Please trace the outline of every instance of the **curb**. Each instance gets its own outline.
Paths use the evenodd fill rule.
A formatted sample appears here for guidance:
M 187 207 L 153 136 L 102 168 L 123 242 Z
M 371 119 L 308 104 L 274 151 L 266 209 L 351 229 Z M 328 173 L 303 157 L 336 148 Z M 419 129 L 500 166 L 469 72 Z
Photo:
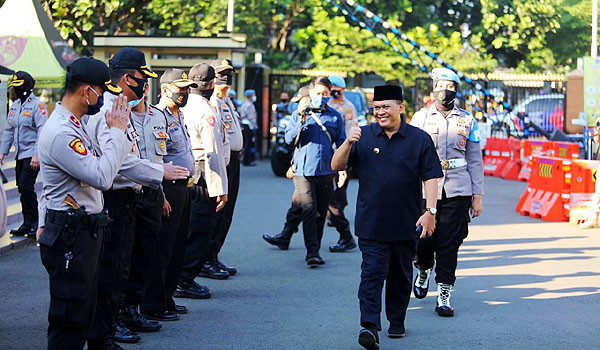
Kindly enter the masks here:
M 28 245 L 33 244 L 33 241 L 27 238 L 23 237 L 4 237 L 0 239 L 0 256 L 3 255 L 12 250 L 23 247 Z M 9 236 L 10 234 L 8 233 L 5 235 Z

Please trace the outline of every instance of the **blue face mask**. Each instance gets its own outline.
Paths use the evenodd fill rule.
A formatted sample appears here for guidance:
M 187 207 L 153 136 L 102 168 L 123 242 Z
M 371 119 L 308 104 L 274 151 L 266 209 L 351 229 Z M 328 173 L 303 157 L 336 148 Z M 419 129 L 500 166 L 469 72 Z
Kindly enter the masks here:
M 324 105 L 327 104 L 330 99 L 330 97 L 326 97 L 314 95 L 311 95 L 310 97 L 313 105 L 318 108 L 319 108 Z
M 140 98 L 140 99 L 130 101 L 126 104 L 132 108 L 136 107 L 143 99 L 144 98 Z
M 97 103 L 93 105 L 92 106 L 87 98 L 87 102 L 88 106 L 87 114 L 90 115 L 94 115 L 100 112 L 101 109 L 104 104 L 103 95 L 98 95 L 94 89 L 90 87 L 90 90 L 94 92 L 98 98 Z

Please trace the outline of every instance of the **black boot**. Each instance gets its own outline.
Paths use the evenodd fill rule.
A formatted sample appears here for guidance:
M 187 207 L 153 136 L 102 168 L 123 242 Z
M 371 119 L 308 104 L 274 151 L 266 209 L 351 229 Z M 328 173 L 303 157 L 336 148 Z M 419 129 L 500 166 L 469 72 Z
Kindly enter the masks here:
M 198 276 L 203 277 L 220 280 L 227 280 L 230 276 L 229 272 L 217 265 L 216 256 L 217 255 L 213 255 L 210 260 L 205 263 L 204 264 Z
M 281 233 L 274 236 L 270 236 L 266 234 L 263 235 L 263 239 L 270 244 L 276 246 L 282 250 L 288 250 L 291 238 L 295 230 L 287 225 L 285 225 Z
M 238 272 L 236 267 L 231 267 L 227 266 L 221 262 L 218 258 L 218 254 L 215 254 L 213 263 L 219 268 L 228 272 L 230 276 L 235 276 L 237 273 Z
M 24 222 L 19 228 L 11 230 L 10 234 L 14 236 L 26 236 L 30 237 L 32 231 L 33 233 L 33 238 L 35 238 L 36 228 L 32 226 L 28 223 Z
M 137 306 L 133 305 L 125 306 L 121 309 L 120 314 L 122 320 L 126 327 L 132 331 L 137 332 L 155 332 L 159 331 L 162 327 L 161 323 L 153 321 L 148 320 L 138 312 Z
M 353 249 L 357 247 L 356 243 L 349 230 L 340 233 L 340 238 L 336 245 L 329 246 L 329 251 L 332 252 L 345 252 Z
M 136 343 L 140 341 L 141 337 L 136 333 L 129 330 L 123 323 L 120 316 L 115 317 L 116 320 L 114 340 L 115 342 L 124 343 Z

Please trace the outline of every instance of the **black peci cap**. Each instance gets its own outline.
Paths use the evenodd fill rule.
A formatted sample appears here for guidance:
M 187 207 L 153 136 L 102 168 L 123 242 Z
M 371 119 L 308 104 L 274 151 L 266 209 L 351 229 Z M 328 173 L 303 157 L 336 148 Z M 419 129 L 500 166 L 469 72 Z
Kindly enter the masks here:
M 373 100 L 376 101 L 394 100 L 398 100 L 403 101 L 403 96 L 402 87 L 395 85 L 382 85 L 380 86 L 374 86 L 374 96 Z
M 83 57 L 76 60 L 67 66 L 67 79 L 70 79 L 78 81 L 101 86 L 105 90 L 115 94 L 122 92 L 122 89 L 113 83 L 110 78 L 109 70 L 105 63 L 99 60 L 89 57 Z
M 124 47 L 115 54 L 109 61 L 109 67 L 115 69 L 137 69 L 148 77 L 152 78 L 156 78 L 159 76 L 148 67 L 146 62 L 144 53 L 137 49 L 129 47 Z
M 8 86 L 9 87 L 18 87 L 23 86 L 27 88 L 32 89 L 35 85 L 35 81 L 33 77 L 28 73 L 24 71 L 17 71 L 12 77 L 12 79 Z
M 212 81 L 215 77 L 215 71 L 213 67 L 205 63 L 200 63 L 195 65 L 190 69 L 189 74 L 189 79 L 193 81 L 203 82 Z
M 228 59 L 220 58 L 216 58 L 211 64 L 217 74 L 230 74 L 234 72 L 236 71 L 232 65 L 232 61 Z
M 164 72 L 160 79 L 160 84 L 171 84 L 175 85 L 179 87 L 190 87 L 197 88 L 198 84 L 188 79 L 188 76 L 186 72 L 180 69 L 174 68 L 170 68 Z

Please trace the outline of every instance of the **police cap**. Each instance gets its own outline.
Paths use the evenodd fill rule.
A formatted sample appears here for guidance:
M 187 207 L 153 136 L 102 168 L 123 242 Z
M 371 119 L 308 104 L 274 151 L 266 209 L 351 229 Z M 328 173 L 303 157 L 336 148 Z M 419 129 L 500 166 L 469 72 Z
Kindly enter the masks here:
M 33 77 L 28 73 L 24 71 L 17 71 L 13 76 L 11 81 L 8 86 L 9 87 L 20 87 L 22 86 L 27 89 L 31 89 L 35 86 L 35 81 Z
M 213 67 L 205 63 L 200 63 L 195 65 L 190 69 L 189 74 L 189 79 L 193 81 L 205 82 L 214 80 L 215 75 L 215 71 Z
M 137 49 L 129 47 L 124 47 L 115 54 L 109 61 L 109 67 L 115 69 L 134 69 L 138 70 L 144 74 L 148 77 L 152 78 L 156 78 L 159 76 L 149 68 L 146 63 L 145 56 L 143 52 Z
M 228 59 L 220 58 L 216 58 L 211 64 L 217 74 L 222 74 L 220 75 L 229 74 L 235 72 L 235 70 L 232 64 L 232 61 Z
M 198 84 L 188 79 L 188 76 L 186 72 L 180 69 L 174 68 L 170 68 L 164 72 L 160 79 L 160 84 L 171 84 L 181 88 L 188 87 L 197 88 Z
M 105 63 L 96 59 L 88 57 L 81 57 L 76 60 L 67 66 L 67 79 L 78 81 L 100 86 L 105 90 L 115 94 L 122 92 L 122 89 L 113 83 L 110 78 L 109 70 Z

